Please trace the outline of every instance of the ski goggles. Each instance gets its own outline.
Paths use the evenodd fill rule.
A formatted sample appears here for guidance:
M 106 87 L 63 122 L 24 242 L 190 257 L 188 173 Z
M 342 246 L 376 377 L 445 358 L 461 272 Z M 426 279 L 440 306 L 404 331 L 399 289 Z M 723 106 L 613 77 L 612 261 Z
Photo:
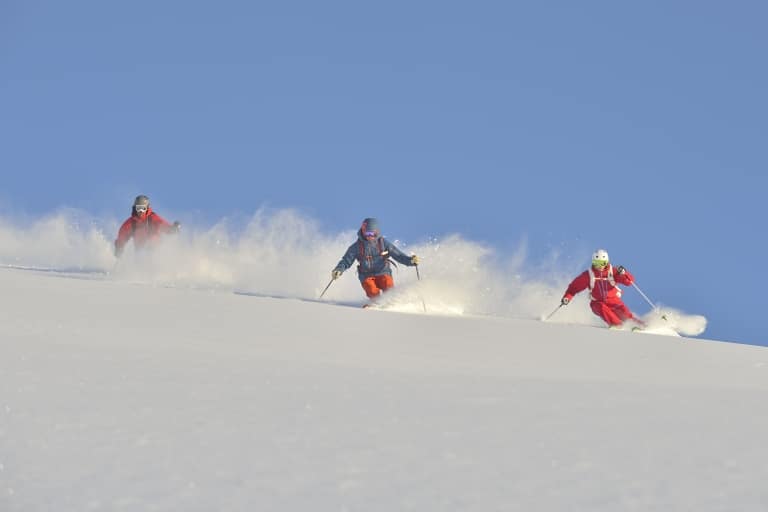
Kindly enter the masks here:
M 365 237 L 368 238 L 376 237 L 377 235 L 376 231 L 365 231 L 364 234 Z
M 592 264 L 594 268 L 602 269 L 607 268 L 609 264 L 609 262 L 604 260 L 592 260 Z
M 148 205 L 134 205 L 134 210 L 138 213 L 146 213 L 146 212 L 148 209 Z

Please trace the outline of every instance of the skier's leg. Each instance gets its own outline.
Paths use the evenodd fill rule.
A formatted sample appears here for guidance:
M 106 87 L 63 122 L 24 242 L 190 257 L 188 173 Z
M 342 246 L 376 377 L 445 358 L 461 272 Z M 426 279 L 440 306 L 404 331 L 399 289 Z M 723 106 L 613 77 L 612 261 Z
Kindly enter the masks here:
M 591 309 L 595 314 L 603 319 L 609 326 L 613 325 L 617 326 L 622 324 L 622 321 L 612 310 L 605 302 L 597 301 L 592 301 L 590 304 Z
M 377 297 L 381 292 L 380 288 L 377 286 L 376 277 L 368 277 L 361 281 L 361 284 L 366 293 L 367 297 L 372 298 Z
M 386 291 L 394 286 L 394 281 L 391 275 L 386 275 L 382 275 L 376 276 L 376 284 L 382 291 Z
M 634 315 L 631 311 L 623 302 L 619 300 L 619 301 L 610 305 L 613 311 L 622 321 L 631 320 L 638 324 L 642 326 L 646 325 L 644 321 L 634 316 Z
M 623 321 L 627 320 L 632 318 L 633 316 L 631 312 L 626 305 L 622 301 L 617 303 L 611 305 L 612 311 Z

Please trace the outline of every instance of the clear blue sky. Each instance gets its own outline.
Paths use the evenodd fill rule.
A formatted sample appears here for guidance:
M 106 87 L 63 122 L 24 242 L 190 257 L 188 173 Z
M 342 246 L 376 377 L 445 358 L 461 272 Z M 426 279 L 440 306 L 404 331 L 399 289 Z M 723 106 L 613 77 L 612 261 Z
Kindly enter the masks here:
M 709 317 L 706 337 L 766 344 L 763 197 L 766 186 L 768 6 L 758 1 L 612 2 L 239 2 L 6 0 L 0 4 L 0 158 L 2 207 L 37 216 L 63 206 L 83 207 L 98 215 L 123 216 L 136 193 L 149 193 L 159 211 L 203 211 L 211 220 L 234 213 L 249 213 L 261 206 L 294 207 L 319 220 L 331 232 L 355 227 L 363 216 L 379 216 L 387 232 L 412 241 L 453 232 L 506 249 L 526 238 L 533 261 L 557 247 L 575 261 L 589 261 L 585 248 L 606 247 L 615 261 L 632 269 L 644 291 L 658 302 Z

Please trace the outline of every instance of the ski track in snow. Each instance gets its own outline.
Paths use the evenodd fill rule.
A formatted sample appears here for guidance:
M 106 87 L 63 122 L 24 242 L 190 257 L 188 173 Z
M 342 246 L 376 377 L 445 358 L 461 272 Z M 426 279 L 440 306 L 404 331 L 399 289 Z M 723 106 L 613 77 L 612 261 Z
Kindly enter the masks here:
M 356 301 L 336 301 L 313 298 L 240 290 L 232 290 L 234 294 L 253 297 L 321 303 L 345 307 L 363 307 L 379 311 L 414 314 L 424 314 L 442 316 L 467 316 L 461 303 L 452 303 L 433 296 L 429 296 L 429 305 L 424 297 L 421 282 L 393 289 L 372 302 L 364 300 Z M 139 275 L 129 271 L 127 278 L 117 271 L 109 272 L 98 269 L 76 268 L 57 268 L 14 265 L 3 265 L 2 268 L 46 274 L 61 278 L 92 280 L 113 280 L 140 286 L 208 290 L 218 290 L 205 285 L 199 286 L 180 285 L 167 278 L 163 280 L 142 280 Z M 662 310 L 652 311 L 640 317 L 647 325 L 637 333 L 671 336 L 697 336 L 704 332 L 706 318 L 696 315 L 686 315 L 676 310 L 668 308 Z M 590 325 L 607 329 L 606 325 L 597 325 L 593 322 L 572 323 L 575 325 Z M 617 330 L 631 331 L 629 323 Z M 544 316 L 530 318 L 544 321 Z M 469 316 L 492 316 L 477 313 Z M 508 318 L 525 318 L 510 314 Z
M 324 236 L 315 222 L 291 210 L 258 211 L 242 231 L 235 235 L 224 221 L 202 231 L 186 227 L 181 236 L 169 238 L 152 253 L 136 254 L 130 244 L 122 259 L 116 261 L 112 254 L 112 233 L 120 222 L 116 220 L 99 228 L 83 220 L 80 212 L 68 210 L 39 220 L 24 227 L 17 227 L 7 220 L 0 219 L 0 264 L 7 268 L 47 273 L 65 278 L 114 280 L 141 286 L 207 290 L 228 290 L 238 294 L 315 302 L 328 281 L 317 276 L 326 276 L 355 235 L 351 232 Z M 422 278 L 419 282 L 412 267 L 398 266 L 394 272 L 396 287 L 375 302 L 379 311 L 446 316 L 480 316 L 537 319 L 548 313 L 577 269 L 563 273 L 539 270 L 533 274 L 554 276 L 547 282 L 525 277 L 524 249 L 500 262 L 492 249 L 455 235 L 412 247 L 393 239 L 404 251 L 420 254 Z M 705 332 L 706 318 L 665 308 L 669 321 L 657 325 L 652 311 L 642 317 L 652 323 L 645 333 L 672 334 L 672 330 L 688 336 L 697 336 Z M 327 289 L 323 302 L 349 307 L 359 307 L 366 302 L 353 267 Z M 568 308 L 561 308 L 549 322 L 589 325 L 601 325 L 578 296 Z

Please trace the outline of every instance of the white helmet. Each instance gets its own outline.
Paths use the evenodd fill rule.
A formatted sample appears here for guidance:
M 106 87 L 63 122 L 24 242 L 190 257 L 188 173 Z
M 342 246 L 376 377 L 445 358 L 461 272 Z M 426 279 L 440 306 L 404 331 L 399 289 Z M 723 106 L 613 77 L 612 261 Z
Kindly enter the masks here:
M 606 268 L 609 264 L 609 257 L 607 252 L 603 249 L 597 249 L 593 254 L 592 259 L 592 263 L 593 267 L 601 269 Z

